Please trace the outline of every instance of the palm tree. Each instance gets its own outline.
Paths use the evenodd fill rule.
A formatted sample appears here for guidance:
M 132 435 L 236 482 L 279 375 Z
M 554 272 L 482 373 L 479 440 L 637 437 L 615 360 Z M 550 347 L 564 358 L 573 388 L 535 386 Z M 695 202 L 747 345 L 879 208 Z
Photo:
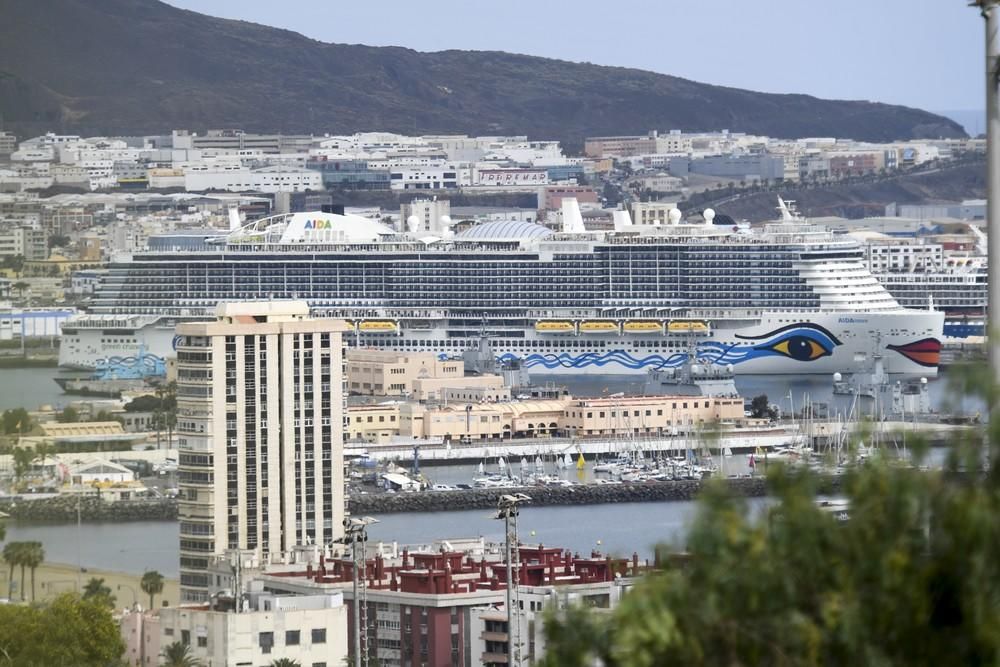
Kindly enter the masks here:
M 301 664 L 297 661 L 290 658 L 277 658 L 270 663 L 269 667 L 301 667 Z
M 24 550 L 22 567 L 28 567 L 31 572 L 31 594 L 32 602 L 35 602 L 35 574 L 36 568 L 44 562 L 45 555 L 44 548 L 41 542 L 34 541 L 24 543 Z M 23 589 L 22 591 L 22 599 L 23 597 Z
M 162 654 L 164 660 L 162 667 L 201 667 L 201 662 L 196 659 L 192 656 L 188 645 L 178 641 L 168 645 L 163 649 Z
M 143 591 L 150 596 L 150 601 L 149 608 L 151 611 L 154 607 L 154 599 L 155 595 L 162 593 L 164 585 L 164 579 L 162 574 L 157 571 L 146 571 L 141 579 L 140 586 Z
M 109 607 L 115 607 L 115 597 L 112 593 L 110 587 L 106 586 L 104 578 L 95 578 L 90 579 L 84 587 L 82 595 L 83 599 L 92 599 L 100 601 Z
M 4 561 L 8 566 L 9 574 L 8 587 L 7 591 L 10 598 L 11 592 L 15 579 L 15 567 L 20 563 L 20 543 L 16 542 L 10 542 L 5 545 L 2 556 Z

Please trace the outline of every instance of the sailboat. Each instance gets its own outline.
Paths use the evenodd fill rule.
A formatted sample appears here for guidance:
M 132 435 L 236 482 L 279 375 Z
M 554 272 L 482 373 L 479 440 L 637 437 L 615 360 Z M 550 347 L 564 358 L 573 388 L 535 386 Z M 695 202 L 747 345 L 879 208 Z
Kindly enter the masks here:
M 585 467 L 585 460 L 581 450 L 579 454 L 576 464 L 577 470 L 583 470 Z

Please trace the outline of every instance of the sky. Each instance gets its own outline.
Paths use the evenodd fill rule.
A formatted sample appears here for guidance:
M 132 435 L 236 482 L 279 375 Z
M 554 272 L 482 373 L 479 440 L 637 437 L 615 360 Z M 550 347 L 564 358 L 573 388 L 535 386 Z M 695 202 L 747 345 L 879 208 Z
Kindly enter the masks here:
M 208 14 L 286 28 L 324 42 L 403 46 L 426 52 L 450 49 L 497 50 L 607 65 L 635 67 L 710 83 L 768 92 L 798 92 L 827 98 L 868 100 L 913 106 L 934 111 L 984 109 L 984 30 L 982 17 L 963 0 L 573 0 L 369 0 L 167 0 L 168 4 Z

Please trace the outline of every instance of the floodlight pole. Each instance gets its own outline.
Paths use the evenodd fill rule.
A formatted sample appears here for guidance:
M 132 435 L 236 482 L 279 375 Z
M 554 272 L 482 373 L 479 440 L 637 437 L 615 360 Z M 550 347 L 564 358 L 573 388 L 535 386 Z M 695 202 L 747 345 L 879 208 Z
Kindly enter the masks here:
M 1000 0 L 975 0 L 969 5 L 978 7 L 985 23 L 986 58 L 985 63 L 986 84 L 987 144 L 987 221 L 988 299 L 987 336 L 993 388 L 990 394 L 993 398 L 988 408 L 992 417 L 1000 407 L 996 398 L 996 389 L 1000 384 L 1000 105 L 998 101 L 998 85 L 1000 81 L 1000 9 Z

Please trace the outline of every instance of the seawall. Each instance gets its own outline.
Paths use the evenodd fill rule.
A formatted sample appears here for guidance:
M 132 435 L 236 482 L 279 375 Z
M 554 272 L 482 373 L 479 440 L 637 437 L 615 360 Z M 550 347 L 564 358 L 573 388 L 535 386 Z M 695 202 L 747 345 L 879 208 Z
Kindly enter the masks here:
M 428 512 L 495 508 L 500 495 L 518 492 L 530 495 L 532 506 L 581 505 L 613 503 L 689 501 L 695 499 L 705 483 L 700 481 L 666 481 L 631 484 L 581 485 L 562 487 L 529 487 L 388 493 L 353 494 L 349 500 L 349 510 L 355 514 L 376 514 L 410 512 Z M 157 499 L 108 502 L 93 497 L 80 499 L 80 519 L 87 522 L 111 522 L 173 520 L 177 519 L 177 501 L 173 499 Z M 0 501 L 0 511 L 7 513 L 13 520 L 29 521 L 73 522 L 77 521 L 77 500 L 69 497 L 52 497 L 41 499 Z M 725 483 L 733 494 L 746 497 L 758 497 L 767 494 L 767 483 L 763 477 L 726 479 Z M 823 493 L 835 493 L 839 488 L 839 478 L 831 477 L 823 485 Z
M 79 498 L 79 516 L 81 521 L 92 522 L 115 522 L 173 520 L 177 519 L 177 501 L 173 499 L 142 499 L 108 502 L 100 498 L 91 496 Z M 16 498 L 12 500 L 0 500 L 0 511 L 9 515 L 13 520 L 28 521 L 73 522 L 77 521 L 78 503 L 77 498 L 68 496 L 55 496 L 36 499 Z

